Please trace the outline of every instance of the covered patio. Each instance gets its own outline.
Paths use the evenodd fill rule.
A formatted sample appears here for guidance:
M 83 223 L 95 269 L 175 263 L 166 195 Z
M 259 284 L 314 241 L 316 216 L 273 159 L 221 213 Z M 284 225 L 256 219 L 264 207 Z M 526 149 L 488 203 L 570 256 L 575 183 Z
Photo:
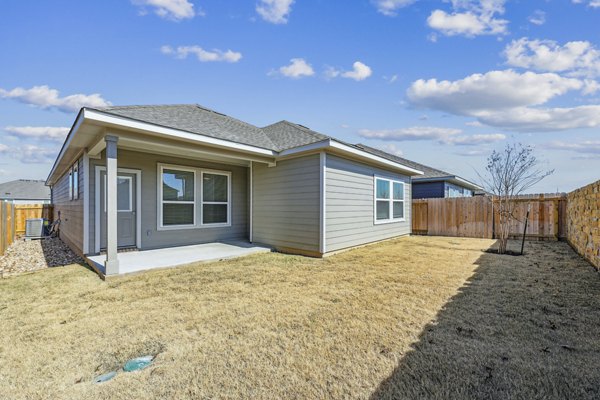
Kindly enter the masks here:
M 141 251 L 135 251 L 121 252 L 117 254 L 119 264 L 118 275 L 128 274 L 138 272 L 155 269 L 169 268 L 191 263 L 215 261 L 236 258 L 259 253 L 271 252 L 271 248 L 255 245 L 248 242 L 238 241 L 236 242 L 219 242 Z M 95 255 L 86 257 L 89 264 L 102 276 L 106 276 L 105 261 L 107 256 L 103 255 Z

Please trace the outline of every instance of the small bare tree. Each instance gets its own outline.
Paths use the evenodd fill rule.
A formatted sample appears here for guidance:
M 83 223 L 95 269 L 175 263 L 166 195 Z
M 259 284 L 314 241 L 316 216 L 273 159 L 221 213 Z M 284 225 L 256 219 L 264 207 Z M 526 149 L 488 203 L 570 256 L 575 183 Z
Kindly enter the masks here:
M 504 150 L 500 152 L 494 150 L 488 158 L 485 174 L 478 174 L 483 183 L 484 188 L 494 196 L 497 200 L 496 204 L 499 217 L 499 228 L 498 237 L 499 243 L 498 254 L 506 254 L 511 221 L 515 218 L 514 214 L 515 204 L 514 199 L 546 177 L 552 174 L 554 170 L 545 171 L 540 168 L 540 163 L 534 154 L 532 146 L 526 145 L 518 144 L 507 144 Z

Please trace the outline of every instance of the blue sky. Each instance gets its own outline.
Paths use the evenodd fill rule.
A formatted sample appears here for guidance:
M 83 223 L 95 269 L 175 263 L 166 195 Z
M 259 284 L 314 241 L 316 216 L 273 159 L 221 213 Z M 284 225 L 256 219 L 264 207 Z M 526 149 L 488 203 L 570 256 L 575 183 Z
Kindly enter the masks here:
M 482 169 L 489 152 L 513 141 L 534 145 L 546 168 L 557 171 L 531 190 L 540 192 L 567 191 L 600 179 L 600 0 L 543 0 L 539 1 L 465 0 L 438 1 L 428 0 L 267 0 L 243 1 L 191 0 L 140 0 L 68 1 L 2 0 L 0 10 L 0 182 L 20 178 L 44 179 L 80 106 L 197 103 L 260 126 L 286 119 L 350 142 L 362 142 L 476 181 L 475 169 Z

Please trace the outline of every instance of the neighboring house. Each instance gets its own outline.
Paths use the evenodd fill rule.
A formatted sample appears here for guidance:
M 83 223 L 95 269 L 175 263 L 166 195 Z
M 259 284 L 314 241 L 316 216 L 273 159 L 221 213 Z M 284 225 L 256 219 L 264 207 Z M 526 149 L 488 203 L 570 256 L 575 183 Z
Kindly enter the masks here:
M 51 201 L 51 195 L 50 188 L 48 188 L 43 180 L 34 180 L 21 179 L 2 183 L 0 185 L 0 201 L 10 202 L 16 204 L 49 204 Z
M 80 111 L 46 181 L 52 188 L 55 213 L 61 212 L 61 237 L 79 254 L 90 255 L 106 250 L 105 275 L 119 273 L 118 248 L 132 247 L 142 250 L 240 239 L 269 246 L 281 251 L 319 257 L 343 249 L 411 233 L 411 176 L 423 173 L 416 168 L 286 121 L 260 128 L 197 105 L 168 105 L 85 108 Z
M 465 179 L 447 172 L 440 170 L 400 157 L 388 153 L 362 144 L 357 144 L 356 146 L 374 154 L 382 156 L 419 170 L 424 174 L 412 177 L 412 199 L 439 198 L 470 197 L 483 191 L 482 187 Z

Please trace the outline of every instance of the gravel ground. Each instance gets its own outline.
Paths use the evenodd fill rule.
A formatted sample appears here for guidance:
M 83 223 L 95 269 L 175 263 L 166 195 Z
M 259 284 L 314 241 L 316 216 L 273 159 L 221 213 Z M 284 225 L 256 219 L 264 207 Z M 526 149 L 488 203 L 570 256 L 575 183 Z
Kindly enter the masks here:
M 15 241 L 7 250 L 4 256 L 0 257 L 0 277 L 6 277 L 47 268 L 67 265 L 84 262 L 81 258 L 74 253 L 59 238 L 51 238 L 42 240 L 29 240 L 31 241 L 19 240 Z

